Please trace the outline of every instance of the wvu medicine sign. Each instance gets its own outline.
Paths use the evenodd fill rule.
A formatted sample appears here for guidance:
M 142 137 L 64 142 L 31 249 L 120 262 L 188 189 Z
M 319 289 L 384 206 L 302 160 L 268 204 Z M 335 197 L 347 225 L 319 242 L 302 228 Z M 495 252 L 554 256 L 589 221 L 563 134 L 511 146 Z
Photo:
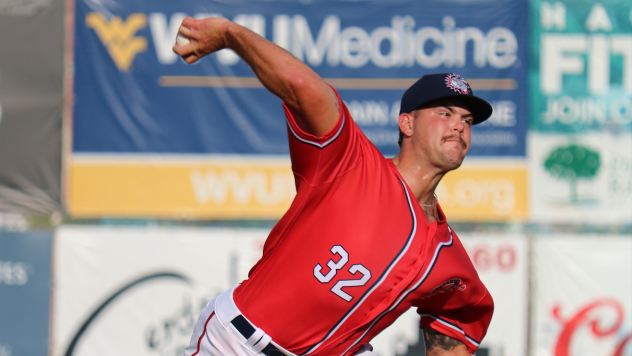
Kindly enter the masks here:
M 415 28 L 416 20 L 410 15 L 391 17 L 391 26 L 381 26 L 369 31 L 357 26 L 341 27 L 341 18 L 335 15 L 325 17 L 319 31 L 314 35 L 304 15 L 274 15 L 270 28 L 266 29 L 266 17 L 260 14 L 237 14 L 232 20 L 265 37 L 267 33 L 272 32 L 271 39 L 278 45 L 290 51 L 298 58 L 315 67 L 326 65 L 334 67 L 341 65 L 351 68 L 359 68 L 371 63 L 380 68 L 411 67 L 418 65 L 425 68 L 435 68 L 441 66 L 460 68 L 465 67 L 468 60 L 480 69 L 489 66 L 500 69 L 514 65 L 517 60 L 518 43 L 515 33 L 504 27 L 493 27 L 485 33 L 476 27 L 457 28 L 455 19 L 448 15 L 442 18 L 442 28 L 427 26 Z M 86 25 L 94 29 L 108 49 L 119 69 L 127 70 L 134 56 L 147 48 L 143 37 L 134 37 L 135 31 L 146 26 L 147 18 L 144 14 L 132 13 L 124 23 L 119 16 L 113 16 L 109 23 L 101 13 L 89 13 L 86 19 Z M 178 58 L 171 50 L 179 25 L 186 16 L 184 13 L 174 13 L 168 19 L 165 13 L 150 13 L 149 25 L 158 61 L 165 65 L 174 64 Z M 240 58 L 232 51 L 223 51 L 217 55 L 219 63 L 228 66 L 235 65 Z M 195 18 L 224 17 L 220 14 L 194 14 Z M 472 46 L 470 58 L 466 58 L 467 46 Z M 389 48 L 384 54 L 383 46 Z
M 133 1 L 111 5 L 82 0 L 76 2 L 74 63 L 73 138 L 69 196 L 70 211 L 86 217 L 109 213 L 121 215 L 245 217 L 273 218 L 279 216 L 290 203 L 294 194 L 288 156 L 286 127 L 280 101 L 263 88 L 247 65 L 231 50 L 218 51 L 194 65 L 187 65 L 171 51 L 179 25 L 187 15 L 199 18 L 226 17 L 285 48 L 337 88 L 363 133 L 388 157 L 397 153 L 397 119 L 402 92 L 423 74 L 435 72 L 456 72 L 467 78 L 475 91 L 494 105 L 495 115 L 483 125 L 477 126 L 470 153 L 474 157 L 512 157 L 524 160 L 527 123 L 527 2 L 497 0 L 454 4 L 434 1 L 396 2 L 370 1 L 358 2 L 338 1 L 309 3 L 289 2 L 234 1 L 229 4 L 216 2 Z M 452 194 L 455 208 L 465 199 L 457 198 L 464 195 L 456 182 L 445 186 L 446 194 Z M 480 180 L 467 186 L 488 187 L 483 172 Z M 515 207 L 521 217 L 526 209 L 519 200 Z M 497 188 L 479 189 L 482 197 Z M 521 178 L 510 185 L 520 191 Z

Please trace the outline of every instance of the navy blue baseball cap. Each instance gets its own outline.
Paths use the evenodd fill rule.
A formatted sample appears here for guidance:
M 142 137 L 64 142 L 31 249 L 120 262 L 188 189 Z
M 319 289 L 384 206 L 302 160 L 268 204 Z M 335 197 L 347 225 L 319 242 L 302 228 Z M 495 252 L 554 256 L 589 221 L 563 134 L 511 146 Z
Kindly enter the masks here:
M 403 113 L 409 113 L 419 108 L 424 105 L 440 99 L 456 98 L 464 102 L 473 116 L 473 124 L 478 124 L 488 119 L 491 115 L 493 110 L 491 105 L 485 100 L 475 96 L 470 86 L 467 81 L 457 74 L 451 73 L 437 73 L 422 76 L 419 80 L 406 90 L 402 97 L 400 109 L 400 115 Z

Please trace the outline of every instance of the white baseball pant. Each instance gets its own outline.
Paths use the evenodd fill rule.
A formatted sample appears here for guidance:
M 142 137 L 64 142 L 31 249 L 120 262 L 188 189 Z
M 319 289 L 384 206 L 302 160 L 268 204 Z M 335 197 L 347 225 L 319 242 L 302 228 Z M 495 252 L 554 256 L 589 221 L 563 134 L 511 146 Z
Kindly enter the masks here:
M 184 356 L 297 356 L 284 349 L 273 341 L 265 332 L 248 321 L 240 312 L 233 300 L 233 292 L 236 286 L 234 286 L 209 302 L 203 310 L 194 329 L 190 344 L 185 349 Z M 354 356 L 376 356 L 369 344 L 365 344 Z

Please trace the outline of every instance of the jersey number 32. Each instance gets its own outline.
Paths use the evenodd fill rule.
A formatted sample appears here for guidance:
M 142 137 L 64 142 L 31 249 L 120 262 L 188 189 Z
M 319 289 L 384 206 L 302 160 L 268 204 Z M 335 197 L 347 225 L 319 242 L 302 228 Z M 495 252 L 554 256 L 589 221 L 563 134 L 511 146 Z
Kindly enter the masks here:
M 342 290 L 341 288 L 363 286 L 371 279 L 371 273 L 367 268 L 360 264 L 353 264 L 348 270 L 351 274 L 355 275 L 359 272 L 362 276 L 358 279 L 340 280 L 331 288 L 332 292 L 349 303 L 353 298 L 351 295 Z M 340 259 L 335 263 L 332 258 L 326 263 L 330 270 L 324 276 L 321 271 L 323 267 L 318 263 L 314 268 L 314 275 L 319 282 L 323 283 L 329 283 L 334 278 L 338 271 L 344 267 L 349 262 L 349 254 L 341 245 L 335 245 L 331 248 L 331 252 L 335 255 L 339 255 Z

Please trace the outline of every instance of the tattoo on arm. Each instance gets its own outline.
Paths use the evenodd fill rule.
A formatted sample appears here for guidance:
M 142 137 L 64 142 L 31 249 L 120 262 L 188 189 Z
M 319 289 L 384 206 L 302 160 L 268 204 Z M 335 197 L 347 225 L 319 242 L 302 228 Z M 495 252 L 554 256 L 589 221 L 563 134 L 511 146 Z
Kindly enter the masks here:
M 337 97 L 334 103 L 337 111 L 339 114 L 340 112 L 340 108 L 339 103 Z
M 440 349 L 447 351 L 451 351 L 456 347 L 463 344 L 463 343 L 450 337 L 438 332 L 433 329 L 429 327 L 423 327 L 424 335 L 424 341 L 425 343 L 426 355 L 431 355 L 435 354 L 440 353 Z

